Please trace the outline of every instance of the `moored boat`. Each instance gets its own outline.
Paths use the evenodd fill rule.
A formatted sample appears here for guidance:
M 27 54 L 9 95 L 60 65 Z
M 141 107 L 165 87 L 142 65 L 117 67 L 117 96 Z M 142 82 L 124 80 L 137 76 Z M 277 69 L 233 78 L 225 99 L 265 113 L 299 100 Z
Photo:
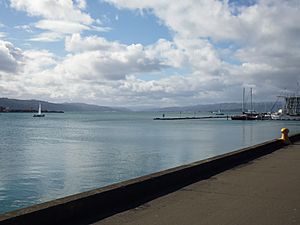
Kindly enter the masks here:
M 218 115 L 224 115 L 223 111 L 222 113 L 221 110 L 219 110 L 215 112 L 212 112 L 213 114 Z
M 287 120 L 300 121 L 300 96 L 295 95 L 291 96 L 287 96 L 279 96 L 285 99 L 285 102 L 284 107 L 276 112 L 271 114 L 271 118 L 274 120 Z
M 245 88 L 243 88 L 243 92 L 242 107 L 242 114 L 239 115 L 235 115 L 231 116 L 231 119 L 234 120 L 256 120 L 258 117 L 258 113 L 255 112 L 252 108 L 252 88 L 250 88 L 250 92 L 251 102 L 250 110 L 247 111 L 249 112 L 246 112 L 244 111 L 245 107 Z
M 257 115 L 245 113 L 246 114 L 236 115 L 231 116 L 231 119 L 234 120 L 255 120 L 257 119 Z

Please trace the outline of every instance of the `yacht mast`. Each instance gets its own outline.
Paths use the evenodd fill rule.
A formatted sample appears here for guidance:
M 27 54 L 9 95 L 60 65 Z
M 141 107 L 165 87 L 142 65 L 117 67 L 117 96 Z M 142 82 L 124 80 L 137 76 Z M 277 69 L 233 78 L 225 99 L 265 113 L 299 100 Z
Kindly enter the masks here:
M 253 111 L 252 96 L 252 88 L 250 88 L 250 92 L 251 102 L 250 104 L 252 105 L 250 105 L 251 115 Z
M 242 113 L 244 113 L 245 109 L 244 108 L 245 94 L 245 88 L 243 88 L 243 92 L 242 103 Z

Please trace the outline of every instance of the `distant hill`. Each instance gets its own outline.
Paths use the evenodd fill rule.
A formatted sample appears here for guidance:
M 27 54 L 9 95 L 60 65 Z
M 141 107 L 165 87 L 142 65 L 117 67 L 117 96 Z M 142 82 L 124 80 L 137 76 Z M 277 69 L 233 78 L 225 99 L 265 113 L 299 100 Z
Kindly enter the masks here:
M 205 112 L 216 111 L 220 110 L 224 112 L 241 112 L 242 110 L 241 103 L 221 103 L 219 104 L 209 104 L 197 105 L 178 107 L 172 107 L 158 108 L 148 109 L 147 111 L 168 112 L 172 112 L 170 111 L 177 112 L 181 111 L 184 112 Z M 282 107 L 282 103 L 280 102 L 275 102 L 277 103 L 271 102 L 261 102 L 257 103 L 253 103 L 253 109 L 258 112 L 270 112 L 272 108 L 272 111 L 278 111 L 278 109 Z M 251 107 L 248 105 L 245 106 L 246 110 L 244 111 L 247 111 Z
M 33 100 L 20 100 L 16 99 L 0 98 L 0 107 L 2 107 L 17 110 L 30 110 L 37 109 L 40 102 L 42 105 L 43 110 L 54 111 L 63 111 L 67 112 L 76 111 L 99 111 L 103 112 L 124 111 L 131 111 L 127 108 L 115 107 L 101 106 L 89 104 L 79 103 L 53 103 L 45 101 Z
M 127 108 L 118 107 L 100 106 L 91 104 L 79 103 L 53 103 L 45 101 L 33 100 L 20 100 L 16 99 L 0 98 L 0 107 L 7 108 L 14 110 L 38 110 L 38 104 L 41 103 L 43 110 L 54 111 L 62 111 L 66 112 L 77 111 L 88 111 L 111 112 L 121 112 L 132 111 Z M 242 112 L 241 103 L 221 103 L 219 104 L 203 104 L 187 106 L 177 107 L 169 107 L 148 109 L 142 111 L 167 112 L 181 112 L 205 112 L 216 111 L 220 110 L 224 112 Z M 275 102 L 261 102 L 259 103 L 253 103 L 253 107 L 255 111 L 260 112 L 269 112 L 273 107 L 273 111 L 276 111 L 283 106 L 281 102 L 273 103 Z M 250 106 L 246 104 L 246 109 L 250 109 Z

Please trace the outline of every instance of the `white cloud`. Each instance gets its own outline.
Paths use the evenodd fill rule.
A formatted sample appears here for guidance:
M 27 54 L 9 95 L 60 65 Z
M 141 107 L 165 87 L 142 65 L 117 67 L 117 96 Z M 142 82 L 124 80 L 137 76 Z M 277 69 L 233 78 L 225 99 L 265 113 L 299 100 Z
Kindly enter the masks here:
M 120 8 L 128 8 L 134 10 L 149 10 L 155 14 L 163 24 L 167 25 L 175 34 L 172 44 L 179 50 L 182 63 L 176 63 L 181 68 L 189 68 L 193 75 L 186 74 L 185 80 L 192 76 L 196 83 L 201 81 L 195 77 L 195 73 L 202 77 L 201 82 L 206 83 L 215 82 L 215 88 L 223 89 L 231 83 L 237 88 L 243 85 L 253 85 L 263 93 L 267 92 L 262 80 L 268 83 L 267 87 L 270 91 L 268 95 L 264 95 L 261 99 L 266 98 L 270 99 L 270 95 L 274 96 L 286 88 L 295 90 L 295 82 L 299 81 L 300 41 L 300 8 L 299 1 L 262 0 L 250 6 L 228 4 L 228 1 L 206 0 L 199 1 L 191 0 L 177 2 L 171 1 L 162 1 L 114 0 L 106 0 Z M 224 95 L 230 96 L 231 91 L 224 90 Z M 222 78 L 223 84 L 219 82 L 212 77 Z
M 10 6 L 15 9 L 21 11 L 25 11 L 29 16 L 36 17 L 40 17 L 44 18 L 34 24 L 35 28 L 45 30 L 45 32 L 34 36 L 30 40 L 37 41 L 42 41 L 46 42 L 57 41 L 62 39 L 66 34 L 70 34 L 80 32 L 86 30 L 108 31 L 108 28 L 99 26 L 99 20 L 95 20 L 87 13 L 83 11 L 86 7 L 86 0 L 76 0 L 75 2 L 71 0 L 41 0 L 37 1 L 25 0 L 10 0 L 11 3 Z M 50 34 L 50 37 L 46 37 Z
M 9 73 L 13 73 L 17 72 L 18 69 L 22 62 L 22 60 L 23 56 L 21 50 L 15 47 L 14 47 L 12 43 L 0 40 L 0 71 L 8 72 Z
M 60 40 L 64 37 L 61 33 L 49 32 L 42 32 L 42 33 L 35 35 L 29 39 L 30 41 L 47 42 L 55 42 Z
M 187 53 L 178 48 L 173 42 L 161 39 L 152 45 L 147 46 L 143 46 L 139 44 L 128 45 L 122 44 L 116 41 L 109 41 L 102 37 L 95 36 L 91 36 L 82 38 L 80 34 L 74 34 L 66 38 L 65 45 L 67 51 L 75 53 L 91 51 L 98 51 L 102 54 L 107 56 L 112 54 L 117 55 L 124 59 L 131 54 L 128 52 L 139 52 L 138 57 L 141 57 L 140 61 L 144 58 L 148 58 L 149 61 L 145 60 L 150 64 L 155 61 L 160 64 L 166 66 L 179 67 L 183 65 L 187 57 Z
M 277 34 L 284 30 L 291 30 L 291 28 L 299 28 L 299 2 L 294 0 L 288 0 L 283 2 L 279 0 L 261 0 L 258 3 L 248 7 L 229 4 L 228 1 L 210 0 L 197 0 L 175 1 L 167 0 L 163 1 L 155 0 L 147 0 L 143 1 L 135 0 L 104 0 L 118 7 L 136 10 L 152 10 L 161 21 L 180 36 L 190 38 L 212 38 L 216 40 L 230 40 L 247 42 L 265 38 L 272 34 Z
M 189 57 L 188 52 L 184 50 L 184 49 L 177 46 L 174 42 L 165 40 L 166 39 L 160 39 L 155 43 L 147 47 L 147 54 L 153 57 L 156 57 L 160 59 L 163 63 L 165 65 L 171 66 L 175 68 L 180 68 L 186 66 Z
M 115 51 L 124 50 L 126 47 L 126 45 L 123 45 L 118 42 L 111 42 L 106 40 L 105 38 L 96 36 L 90 36 L 83 38 L 82 38 L 80 34 L 76 33 L 78 34 L 74 34 L 71 36 L 67 36 L 65 42 L 65 46 L 67 51 L 72 52 L 77 52 L 92 51 L 96 50 L 107 51 Z
M 25 74 L 38 73 L 42 71 L 51 69 L 52 67 L 53 69 L 56 64 L 57 66 L 58 60 L 54 54 L 46 50 L 28 50 L 23 52 L 24 58 L 24 64 L 26 64 L 26 65 L 23 72 Z
M 90 27 L 83 24 L 78 23 L 74 22 L 58 20 L 39 20 L 35 25 L 35 27 L 40 28 L 38 29 L 50 30 L 53 32 L 63 34 L 68 34 L 77 33 L 83 30 L 89 30 L 90 28 Z
M 185 37 L 209 37 L 234 39 L 239 36 L 237 28 L 239 23 L 236 17 L 232 15 L 228 4 L 225 2 L 217 0 L 203 0 L 199 1 L 195 0 L 179 1 L 168 1 L 148 0 L 144 1 L 132 0 L 105 0 L 108 2 L 112 3 L 117 6 L 126 8 L 144 10 L 151 9 L 160 18 L 162 22 L 176 32 Z
M 17 25 L 19 26 L 15 26 L 15 28 L 24 30 L 25 31 L 29 33 L 32 33 L 33 32 L 32 27 L 31 25 Z
M 3 67 L 3 63 L 0 64 L 0 92 L 15 96 L 16 90 L 24 96 L 35 96 L 50 100 L 65 101 L 69 99 L 107 105 L 137 105 L 149 106 L 184 105 L 228 101 L 239 101 L 242 86 L 250 86 L 254 88 L 256 100 L 274 100 L 275 96 L 285 89 L 295 90 L 297 81 L 300 82 L 300 7 L 298 1 L 262 0 L 250 6 L 228 5 L 228 1 L 206 0 L 199 1 L 193 0 L 180 1 L 156 0 L 106 0 L 120 7 L 124 7 L 134 10 L 148 10 L 156 16 L 162 24 L 168 26 L 174 36 L 172 40 L 161 39 L 147 46 L 136 44 L 129 45 L 97 36 L 86 36 L 80 35 L 81 30 L 90 29 L 96 22 L 81 10 L 86 8 L 85 1 L 77 1 L 73 3 L 55 3 L 53 7 L 58 4 L 66 4 L 65 8 L 72 10 L 79 15 L 78 20 L 66 19 L 67 12 L 63 11 L 61 15 L 48 15 L 48 10 L 37 11 L 36 6 L 40 4 L 33 1 L 15 1 L 14 7 L 19 10 L 24 10 L 31 15 L 44 17 L 34 25 L 49 33 L 42 33 L 32 38 L 36 40 L 57 40 L 65 37 L 65 49 L 69 54 L 61 60 L 48 51 L 42 50 L 25 51 L 14 54 L 24 57 L 20 60 L 12 54 L 14 46 L 0 47 L 0 60 L 4 60 L 9 67 Z M 4 72 L 17 72 L 21 76 L 4 76 Z M 24 65 L 22 70 L 17 69 L 20 64 Z
M 64 101 L 71 99 L 93 103 L 111 105 L 113 100 L 113 104 L 124 105 L 141 105 L 141 106 L 178 104 L 178 100 L 188 104 L 201 98 L 208 98 L 209 92 L 212 97 L 214 93 L 208 90 L 216 84 L 211 80 L 218 80 L 222 83 L 219 78 L 214 78 L 209 81 L 199 74 L 193 74 L 187 77 L 181 76 L 173 76 L 157 80 L 153 80 L 145 81 L 137 78 L 140 73 L 150 73 L 154 71 L 162 69 L 158 58 L 162 58 L 161 53 L 158 46 L 163 45 L 162 49 L 168 49 L 164 44 L 172 46 L 168 41 L 161 40 L 153 46 L 128 45 L 113 43 L 109 49 L 109 41 L 96 37 L 83 38 L 79 35 L 75 35 L 69 38 L 70 43 L 73 41 L 81 47 L 78 49 L 72 49 L 75 53 L 68 55 L 66 59 L 59 60 L 51 53 L 44 50 L 24 51 L 24 69 L 20 71 L 20 75 L 13 79 L 7 76 L 0 81 L 0 86 L 6 88 L 0 91 L 8 96 L 12 95 L 16 97 L 16 90 L 18 90 L 18 95 L 23 97 L 30 96 L 30 98 L 42 98 L 47 100 Z M 177 54 L 170 53 L 174 46 L 169 50 L 164 58 L 167 62 L 167 58 Z M 85 43 L 88 51 L 83 51 Z
M 92 24 L 93 20 L 88 14 L 84 13 L 78 8 L 74 4 L 72 0 L 41 0 L 37 1 L 27 0 L 11 0 L 11 7 L 16 8 L 14 9 L 21 10 L 27 12 L 31 16 L 41 16 L 44 18 L 51 20 L 59 20 L 77 22 L 85 24 Z
M 117 80 L 124 79 L 126 75 L 147 72 L 158 71 L 166 67 L 157 57 L 147 54 L 147 50 L 140 44 L 124 45 L 117 42 L 110 42 L 102 38 L 94 36 L 85 38 L 81 38 L 80 34 L 76 34 L 66 38 L 66 50 L 76 53 L 68 56 L 64 61 L 61 69 L 71 76 L 74 76 L 81 79 L 94 80 L 104 79 L 113 80 Z

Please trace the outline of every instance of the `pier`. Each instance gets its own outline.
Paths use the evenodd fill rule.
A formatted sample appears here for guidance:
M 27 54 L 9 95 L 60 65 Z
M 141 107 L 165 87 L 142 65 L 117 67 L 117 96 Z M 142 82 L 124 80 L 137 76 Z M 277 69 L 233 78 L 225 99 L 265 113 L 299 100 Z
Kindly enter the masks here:
M 214 119 L 227 118 L 228 120 L 229 116 L 203 116 L 201 117 L 157 117 L 152 120 L 192 120 L 207 119 Z
M 300 224 L 300 134 L 290 137 L 293 145 L 285 145 L 282 140 L 273 140 L 257 145 L 178 167 L 101 188 L 11 212 L 0 216 L 0 224 L 44 224 L 65 224 L 128 225 L 153 224 L 160 225 L 170 224 L 174 225 L 229 224 L 242 224 L 279 225 Z
M 177 191 L 144 204 L 138 207 L 113 216 L 93 224 L 98 225 L 134 225 L 147 224 L 164 225 L 168 224 L 177 225 L 205 225 L 209 224 L 214 225 L 230 225 L 234 224 L 243 225 L 249 224 L 270 225 L 289 225 L 300 224 L 300 141 L 292 145 L 281 149 L 277 151 L 248 163 L 216 175 L 209 178 L 184 187 Z

